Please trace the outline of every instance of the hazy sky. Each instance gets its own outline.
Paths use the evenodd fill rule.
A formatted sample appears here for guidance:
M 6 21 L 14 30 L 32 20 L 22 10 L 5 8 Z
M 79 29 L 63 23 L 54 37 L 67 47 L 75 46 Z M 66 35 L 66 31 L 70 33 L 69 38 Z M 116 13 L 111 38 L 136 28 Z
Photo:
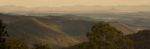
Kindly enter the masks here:
M 32 7 L 47 6 L 51 7 L 66 6 L 81 5 L 101 5 L 105 6 L 108 5 L 106 6 L 119 5 L 150 5 L 150 0 L 0 0 L 0 6 L 9 5 L 14 5 L 21 6 Z

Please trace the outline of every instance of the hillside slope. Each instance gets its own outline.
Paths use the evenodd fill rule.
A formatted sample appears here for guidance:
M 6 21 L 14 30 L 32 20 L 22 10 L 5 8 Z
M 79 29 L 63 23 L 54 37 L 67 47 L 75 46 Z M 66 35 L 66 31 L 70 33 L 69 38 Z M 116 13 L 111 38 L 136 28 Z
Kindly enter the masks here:
M 135 34 L 129 35 L 127 36 L 129 37 L 134 41 L 135 49 L 150 49 L 150 45 L 149 47 L 150 43 L 150 38 L 149 40 L 150 34 L 150 30 L 141 30 L 143 31 L 139 31 L 139 32 Z
M 63 16 L 48 16 L 42 17 L 28 16 L 18 15 L 14 15 L 0 14 L 0 19 L 1 19 L 7 24 L 8 32 L 10 35 L 11 36 L 20 38 L 25 40 L 29 43 L 40 42 L 48 43 L 55 47 L 55 46 L 58 47 L 67 47 L 78 44 L 82 42 L 86 41 L 86 32 L 89 32 L 91 27 L 97 22 L 95 21 L 91 21 L 83 20 L 86 18 L 82 17 L 83 18 L 79 17 L 76 17 L 76 19 L 71 19 L 69 18 L 73 18 L 75 17 Z M 111 25 L 117 28 L 123 32 L 125 33 L 123 34 L 129 34 L 134 32 L 135 30 L 130 26 L 124 24 L 116 23 L 111 23 Z

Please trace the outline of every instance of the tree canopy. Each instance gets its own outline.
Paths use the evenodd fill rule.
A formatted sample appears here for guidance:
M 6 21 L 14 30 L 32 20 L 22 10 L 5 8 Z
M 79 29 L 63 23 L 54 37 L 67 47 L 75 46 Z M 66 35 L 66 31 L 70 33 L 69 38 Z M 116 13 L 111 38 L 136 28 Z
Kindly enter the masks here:
M 85 44 L 83 44 L 79 47 L 82 49 L 133 49 L 133 45 L 131 40 L 125 36 L 124 36 L 122 32 L 111 26 L 109 23 L 105 22 L 100 22 L 96 24 L 92 27 L 91 32 L 89 32 L 87 33 L 87 37 L 89 41 L 89 42 Z

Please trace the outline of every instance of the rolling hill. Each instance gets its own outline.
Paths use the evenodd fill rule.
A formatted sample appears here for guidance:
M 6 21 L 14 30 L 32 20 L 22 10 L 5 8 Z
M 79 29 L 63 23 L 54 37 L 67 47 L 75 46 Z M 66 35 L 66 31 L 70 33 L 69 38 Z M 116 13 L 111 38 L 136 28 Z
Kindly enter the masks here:
M 35 42 L 42 42 L 51 44 L 52 46 L 56 48 L 57 47 L 61 48 L 62 47 L 67 47 L 75 45 L 83 42 L 86 41 L 86 37 L 85 36 L 86 32 L 89 32 L 91 27 L 98 21 L 91 21 L 89 17 L 88 19 L 90 20 L 84 19 L 87 17 L 76 17 L 72 15 L 70 16 L 71 15 L 59 16 L 42 16 L 44 17 L 32 16 L 17 15 L 1 14 L 0 15 L 0 19 L 2 19 L 7 25 L 8 32 L 10 36 L 17 37 L 23 39 L 27 42 L 31 44 Z M 117 22 L 112 22 L 111 25 L 115 27 L 123 32 L 125 33 L 123 34 L 131 34 L 138 31 L 140 30 L 135 30 L 134 31 L 135 27 L 129 26 L 129 25 Z
M 143 31 L 139 31 L 139 32 L 135 34 L 129 35 L 127 36 L 129 37 L 134 41 L 134 45 L 136 46 L 134 46 L 135 48 L 136 49 L 150 49 L 149 44 L 150 46 L 150 38 L 149 40 L 150 34 L 150 30 L 141 30 Z

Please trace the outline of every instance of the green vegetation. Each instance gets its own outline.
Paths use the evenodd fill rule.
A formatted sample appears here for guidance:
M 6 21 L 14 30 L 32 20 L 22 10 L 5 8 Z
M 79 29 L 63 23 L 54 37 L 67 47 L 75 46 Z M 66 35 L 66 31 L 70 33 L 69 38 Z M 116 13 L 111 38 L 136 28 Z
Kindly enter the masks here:
M 44 44 L 34 44 L 34 48 L 32 49 L 52 49 L 48 46 L 50 45 Z
M 9 37 L 6 29 L 6 25 L 1 21 L 3 20 L 0 20 L 0 49 L 28 49 L 28 48 L 27 44 L 23 41 L 15 38 Z
M 8 33 L 7 33 L 5 25 L 2 21 L 1 19 L 0 21 L 0 49 L 5 49 L 6 48 L 5 43 L 7 36 L 8 38 Z
M 87 43 L 81 44 L 79 47 L 82 49 L 133 49 L 133 45 L 131 40 L 129 38 L 125 37 L 121 31 L 119 31 L 113 27 L 111 26 L 106 22 L 101 22 L 96 24 L 92 27 L 91 32 L 89 32 L 87 33 L 87 37 L 89 40 L 89 42 Z
M 91 32 L 89 32 L 87 33 L 87 37 L 89 41 L 86 43 L 80 44 L 79 47 L 81 49 L 134 49 L 133 47 L 132 40 L 131 40 L 125 36 L 124 36 L 122 32 L 111 26 L 109 23 L 105 22 L 101 22 L 96 24 L 92 27 Z M 6 29 L 4 28 L 6 28 L 4 23 L 2 23 L 1 19 L 0 22 L 0 49 L 30 49 L 25 41 L 22 40 L 17 38 L 9 37 Z M 41 44 L 34 44 L 32 49 L 51 49 L 49 45 L 40 43 Z
M 25 43 L 25 41 L 15 38 L 7 38 L 5 43 L 6 49 L 29 49 L 28 45 Z
M 9 37 L 6 29 L 6 25 L 1 21 L 3 20 L 0 20 L 0 49 L 30 49 L 25 41 L 22 40 L 17 38 Z M 49 45 L 39 44 L 35 44 L 33 49 L 51 49 L 47 46 Z

